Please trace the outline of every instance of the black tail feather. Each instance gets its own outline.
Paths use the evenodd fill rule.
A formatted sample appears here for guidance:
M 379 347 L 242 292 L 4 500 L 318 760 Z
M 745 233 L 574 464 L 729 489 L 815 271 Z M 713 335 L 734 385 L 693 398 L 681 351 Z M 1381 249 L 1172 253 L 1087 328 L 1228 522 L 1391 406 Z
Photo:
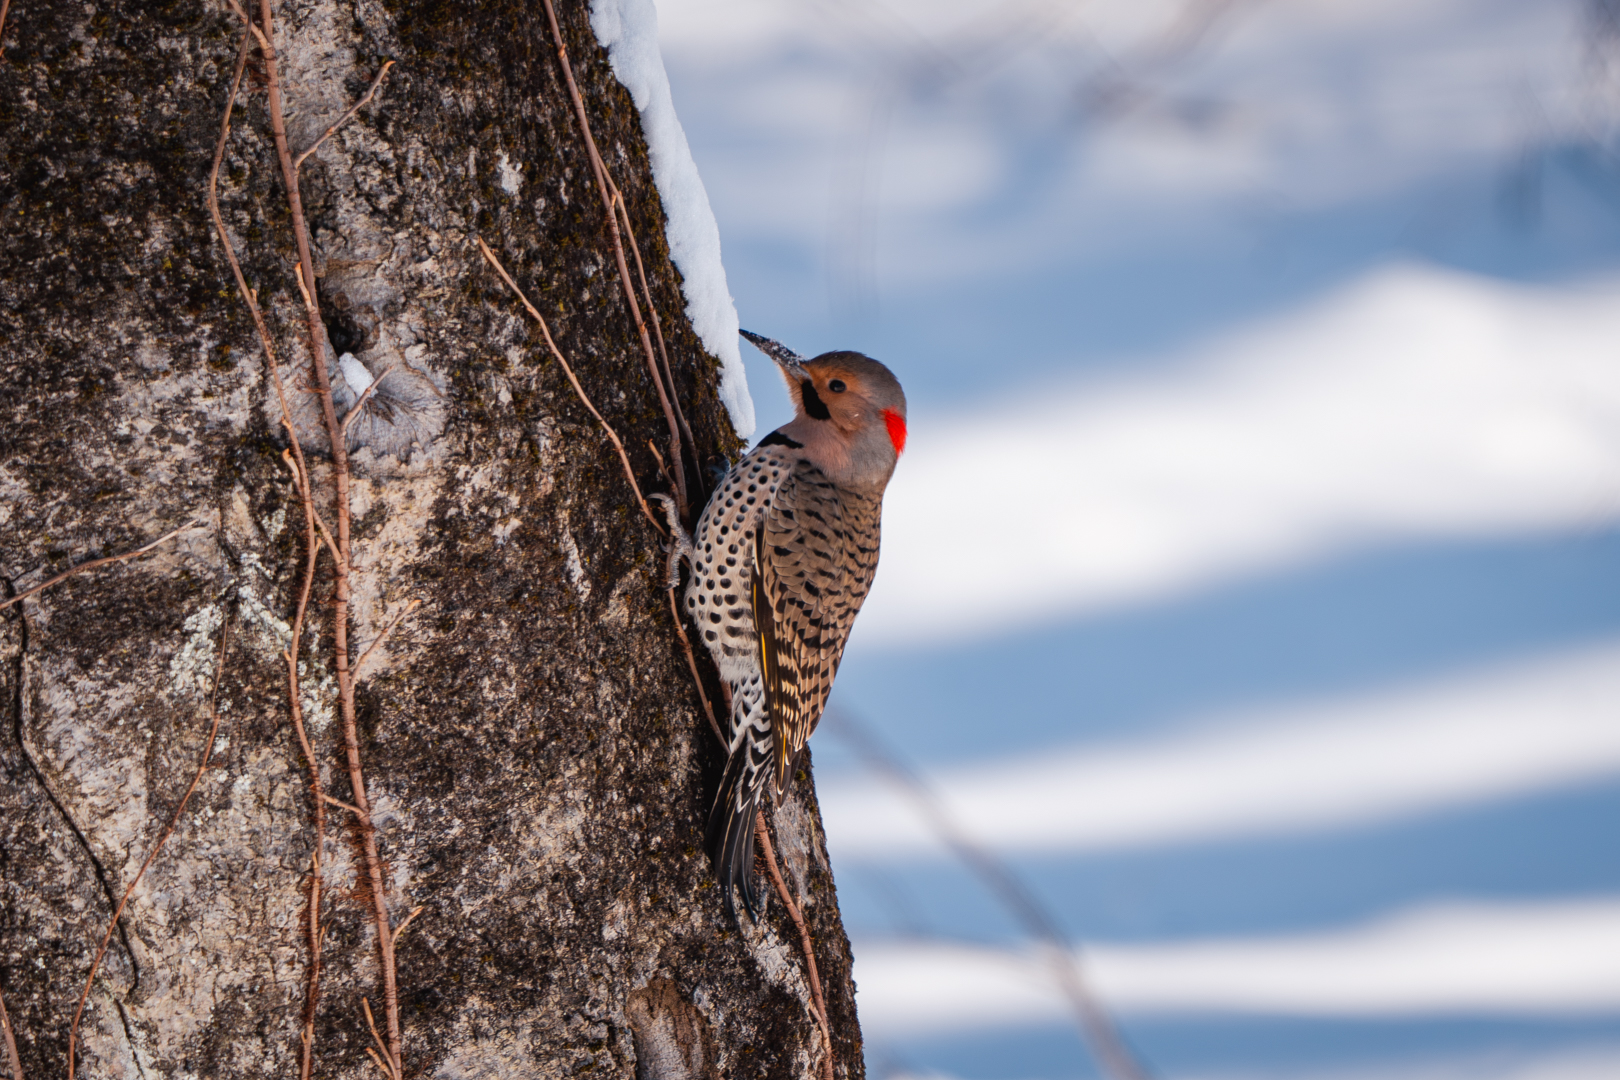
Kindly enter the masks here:
M 754 859 L 754 824 L 762 786 L 756 782 L 749 789 L 739 790 L 750 779 L 744 776 L 749 752 L 744 745 L 729 759 L 709 820 L 707 832 L 708 845 L 726 913 L 734 925 L 738 924 L 733 891 L 740 888 L 751 921 L 758 921 L 759 909 L 753 865 Z

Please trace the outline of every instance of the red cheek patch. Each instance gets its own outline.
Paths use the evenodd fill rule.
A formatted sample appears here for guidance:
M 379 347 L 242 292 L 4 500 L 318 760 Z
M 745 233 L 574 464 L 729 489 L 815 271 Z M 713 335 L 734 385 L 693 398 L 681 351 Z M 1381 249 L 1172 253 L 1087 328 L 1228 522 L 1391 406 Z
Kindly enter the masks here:
M 907 427 L 905 418 L 893 410 L 885 409 L 882 414 L 886 425 L 889 436 L 898 456 L 903 453 L 907 438 Z

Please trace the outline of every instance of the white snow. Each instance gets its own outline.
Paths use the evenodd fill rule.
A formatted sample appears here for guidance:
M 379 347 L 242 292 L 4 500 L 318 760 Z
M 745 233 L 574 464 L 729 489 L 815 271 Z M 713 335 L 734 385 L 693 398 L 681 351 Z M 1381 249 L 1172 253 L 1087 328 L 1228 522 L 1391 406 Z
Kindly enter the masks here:
M 1585 900 L 1511 904 L 1457 904 L 1410 909 L 1368 924 L 1288 936 L 1091 947 L 1080 958 L 1094 988 L 1109 1005 L 1131 1012 L 1255 1013 L 1304 1016 L 1525 1015 L 1620 1013 L 1620 897 L 1603 896 Z M 1039 952 L 927 943 L 887 944 L 856 942 L 854 971 L 863 1026 L 873 1037 L 1060 1021 L 1068 1014 Z
M 1398 690 L 1194 723 L 1166 736 L 988 762 L 940 773 L 934 786 L 957 822 L 970 823 L 979 837 L 1001 848 L 1053 853 L 1162 846 L 1341 828 L 1507 798 L 1620 775 L 1620 727 L 1613 716 L 1620 697 L 1620 640 L 1588 649 Z M 935 854 L 938 843 L 906 799 L 867 777 L 821 783 L 819 795 L 829 847 L 838 858 L 889 862 L 897 857 Z
M 682 274 L 688 317 L 704 346 L 723 363 L 719 394 L 740 437 L 749 439 L 755 428 L 754 408 L 747 387 L 738 334 L 739 320 L 728 286 L 721 257 L 719 229 L 685 135 L 677 117 L 659 45 L 657 11 L 653 0 L 593 0 L 591 23 L 598 40 L 608 49 L 612 69 L 640 112 L 653 175 L 667 216 L 666 236 L 673 262 Z
M 364 393 L 372 384 L 375 380 L 366 367 L 352 353 L 343 353 L 339 358 L 339 366 L 344 379 L 357 396 Z

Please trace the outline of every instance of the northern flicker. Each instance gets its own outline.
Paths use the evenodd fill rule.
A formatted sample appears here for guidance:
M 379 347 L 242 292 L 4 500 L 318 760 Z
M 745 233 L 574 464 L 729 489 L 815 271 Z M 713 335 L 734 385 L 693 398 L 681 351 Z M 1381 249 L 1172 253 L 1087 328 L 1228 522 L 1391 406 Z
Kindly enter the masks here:
M 699 519 L 689 545 L 678 527 L 670 581 L 682 555 L 691 561 L 692 574 L 684 599 L 685 609 L 731 690 L 728 763 L 708 824 L 708 843 L 728 916 L 735 922 L 734 889 L 740 887 L 750 916 L 758 912 L 752 868 L 756 808 L 766 791 L 779 800 L 826 703 L 852 624 L 869 590 L 878 562 L 882 497 L 906 441 L 906 399 L 898 381 L 886 366 L 855 351 L 829 352 L 807 361 L 774 341 L 745 331 L 741 332 L 781 368 L 794 404 L 795 419 L 768 435 L 724 476 Z

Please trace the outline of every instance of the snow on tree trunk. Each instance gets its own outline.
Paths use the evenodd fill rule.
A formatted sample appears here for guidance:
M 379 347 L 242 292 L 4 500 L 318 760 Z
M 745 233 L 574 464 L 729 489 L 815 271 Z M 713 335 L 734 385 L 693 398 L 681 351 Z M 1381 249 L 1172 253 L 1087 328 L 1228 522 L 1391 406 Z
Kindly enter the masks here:
M 375 98 L 310 156 L 300 175 L 338 410 L 351 407 L 368 376 L 378 383 L 349 434 L 353 534 L 350 656 L 359 656 L 414 602 L 359 673 L 355 714 L 392 926 L 421 909 L 396 943 L 405 1076 L 799 1077 L 820 1075 L 823 1052 L 796 931 L 773 893 L 759 927 L 727 925 L 701 840 L 722 757 L 701 711 L 665 594 L 659 536 L 636 506 L 614 450 L 474 241 L 485 240 L 544 315 L 597 406 L 623 439 L 643 490 L 668 490 L 648 440 L 668 456 L 666 422 L 621 291 L 602 206 L 541 4 L 307 0 L 274 5 L 290 145 L 301 154 L 396 60 Z M 307 766 L 291 725 L 285 661 L 306 556 L 303 507 L 281 456 L 288 444 L 266 359 L 210 218 L 205 191 L 243 29 L 227 3 L 15 0 L 6 19 L 0 89 L 0 594 L 14 596 L 81 560 L 130 550 L 195 520 L 148 556 L 80 574 L 0 612 L 0 984 L 28 1078 L 64 1075 L 72 1013 L 111 915 L 185 793 L 204 751 L 217 672 L 219 732 L 209 769 L 131 898 L 92 986 L 75 1045 L 79 1077 L 297 1077 L 311 952 L 303 918 L 316 837 Z M 331 522 L 333 460 L 314 396 L 291 216 L 270 133 L 263 57 L 251 53 L 218 182 L 223 220 L 269 324 L 326 526 Z M 690 327 L 634 102 L 615 78 L 582 3 L 558 11 L 595 136 L 633 221 L 699 458 L 687 471 L 696 491 L 741 446 L 718 395 L 719 365 Z M 322 973 L 313 1029 L 314 1074 L 377 1077 L 362 998 L 383 1023 L 377 928 L 355 815 L 329 804 L 323 848 Z M 813 932 L 840 1076 L 863 1075 L 851 969 L 809 777 L 774 815 L 778 851 Z M 335 696 L 332 559 L 323 553 L 300 650 L 302 705 L 322 783 L 333 800 L 353 802 Z

